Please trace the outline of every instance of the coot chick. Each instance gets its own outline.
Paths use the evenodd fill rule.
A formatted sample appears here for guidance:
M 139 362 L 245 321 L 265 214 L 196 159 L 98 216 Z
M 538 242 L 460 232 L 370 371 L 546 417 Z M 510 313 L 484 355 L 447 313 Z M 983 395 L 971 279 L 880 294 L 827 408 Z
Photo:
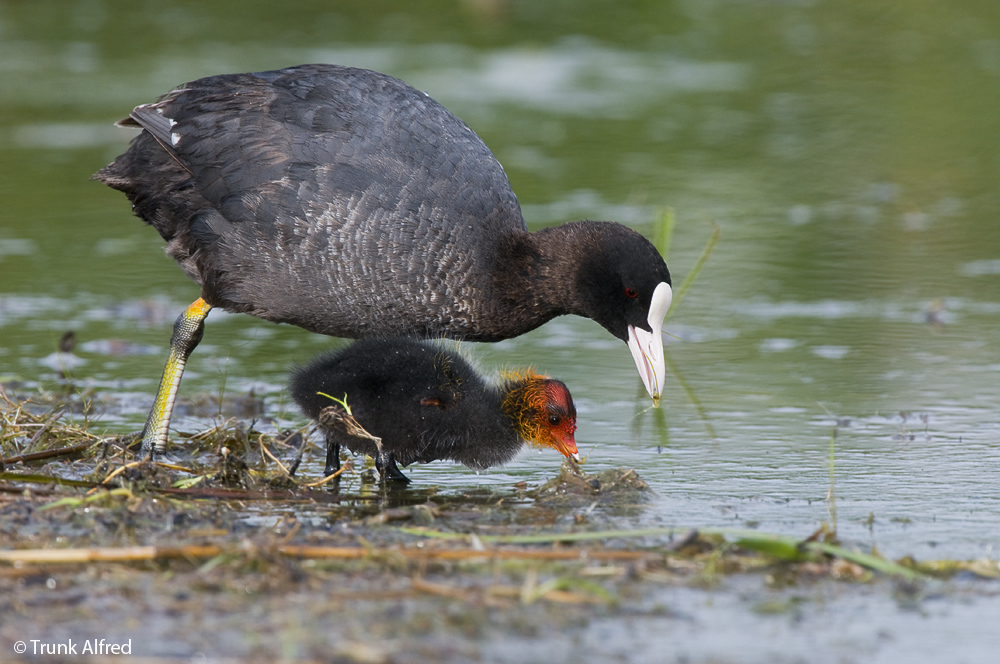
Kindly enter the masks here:
M 392 77 L 363 69 L 314 64 L 267 72 L 214 76 L 185 84 L 153 103 L 139 106 L 120 124 L 142 128 L 126 152 L 94 177 L 127 194 L 136 215 L 155 227 L 166 242 L 166 251 L 201 288 L 201 296 L 176 321 L 167 365 L 143 435 L 143 455 L 165 448 L 171 411 L 185 362 L 202 336 L 204 320 L 213 306 L 294 325 L 322 334 L 353 338 L 393 335 L 496 341 L 523 334 L 562 314 L 590 317 L 628 345 L 647 390 L 656 401 L 663 389 L 664 369 L 661 329 L 672 295 L 669 270 L 653 245 L 638 233 L 616 222 L 574 222 L 529 233 L 503 169 L 480 138 L 463 122 L 425 94 Z
M 294 372 L 290 387 L 292 396 L 306 415 L 318 421 L 327 439 L 326 475 L 340 468 L 340 446 L 374 457 L 382 480 L 410 481 L 396 466 L 450 459 L 479 470 L 511 461 L 526 443 L 553 448 L 568 457 L 579 458 L 574 437 L 576 412 L 570 393 L 562 382 L 528 371 L 505 373 L 497 383 L 485 381 L 456 351 L 441 344 L 408 338 L 373 338 L 360 340 L 347 348 L 320 357 Z M 342 400 L 350 410 L 349 414 L 333 399 Z

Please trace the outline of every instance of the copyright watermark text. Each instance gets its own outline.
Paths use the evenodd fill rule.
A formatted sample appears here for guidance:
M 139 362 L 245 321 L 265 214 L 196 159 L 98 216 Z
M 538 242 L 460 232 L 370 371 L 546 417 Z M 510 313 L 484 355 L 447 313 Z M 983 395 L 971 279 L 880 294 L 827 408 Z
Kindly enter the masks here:
M 81 641 L 70 639 L 63 641 L 47 641 L 36 639 L 14 642 L 14 652 L 18 654 L 45 655 L 131 655 L 132 649 L 132 643 L 131 639 L 121 642 L 111 642 L 105 639 L 88 639 Z

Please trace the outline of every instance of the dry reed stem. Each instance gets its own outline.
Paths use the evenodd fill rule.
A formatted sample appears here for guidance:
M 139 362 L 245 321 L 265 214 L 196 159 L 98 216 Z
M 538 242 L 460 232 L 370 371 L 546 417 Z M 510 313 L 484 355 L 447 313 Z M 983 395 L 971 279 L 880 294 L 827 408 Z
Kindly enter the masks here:
M 258 440 L 260 447 L 264 454 L 278 465 L 283 474 L 287 478 L 293 477 L 287 468 L 277 457 L 273 455 L 263 441 L 263 435 Z
M 590 550 L 582 548 L 550 550 L 512 549 L 497 549 L 490 551 L 467 549 L 431 550 L 413 547 L 340 547 L 280 545 L 272 550 L 282 556 L 301 559 L 352 559 L 393 556 L 411 560 L 477 561 L 494 559 L 552 561 L 596 560 L 641 560 L 659 556 L 653 553 L 637 551 L 616 551 Z M 239 555 L 243 550 L 225 548 L 214 545 L 185 545 L 174 547 L 159 547 L 155 546 L 0 550 L 0 562 L 21 563 L 132 562 L 162 558 L 197 558 L 212 557 L 225 553 Z
M 22 454 L 6 458 L 0 458 L 0 464 L 6 465 L 18 463 L 26 463 L 61 456 L 67 456 L 75 453 L 84 451 L 91 447 L 94 443 L 88 442 L 75 445 L 32 453 Z
M 144 458 L 143 460 L 137 461 L 122 465 L 106 477 L 100 484 L 106 484 L 129 468 L 137 467 L 147 462 Z
M 172 470 L 182 472 L 193 475 L 198 475 L 197 471 L 188 467 L 183 466 L 175 464 L 162 462 L 155 462 L 156 466 Z
M 318 481 L 302 485 L 308 488 L 316 488 L 324 485 L 332 481 L 342 475 L 346 471 L 353 468 L 353 463 L 349 461 L 334 473 Z
M 222 553 L 222 548 L 214 545 L 189 545 L 178 547 L 164 547 L 148 546 L 95 548 L 0 550 L 0 562 L 21 563 L 71 563 L 94 562 L 124 562 L 150 560 L 158 558 L 193 558 L 212 557 Z

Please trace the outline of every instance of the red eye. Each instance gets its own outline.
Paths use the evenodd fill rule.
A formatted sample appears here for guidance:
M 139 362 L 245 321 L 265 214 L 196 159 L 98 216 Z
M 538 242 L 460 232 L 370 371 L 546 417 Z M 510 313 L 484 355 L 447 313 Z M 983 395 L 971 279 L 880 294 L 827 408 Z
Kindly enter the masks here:
M 638 297 L 638 291 L 631 287 L 626 287 L 625 292 L 626 296 L 631 299 L 634 299 Z

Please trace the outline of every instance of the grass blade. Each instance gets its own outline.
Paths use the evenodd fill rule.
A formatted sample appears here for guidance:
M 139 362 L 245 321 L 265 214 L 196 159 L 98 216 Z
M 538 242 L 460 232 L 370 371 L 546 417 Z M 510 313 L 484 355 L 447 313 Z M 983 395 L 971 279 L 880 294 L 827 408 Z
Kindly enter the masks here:
M 681 284 L 674 293 L 671 306 L 667 313 L 665 320 L 669 318 L 672 313 L 677 310 L 681 302 L 699 274 L 704 265 L 714 250 L 717 243 L 721 236 L 721 228 L 713 222 L 713 231 L 701 254 Z

